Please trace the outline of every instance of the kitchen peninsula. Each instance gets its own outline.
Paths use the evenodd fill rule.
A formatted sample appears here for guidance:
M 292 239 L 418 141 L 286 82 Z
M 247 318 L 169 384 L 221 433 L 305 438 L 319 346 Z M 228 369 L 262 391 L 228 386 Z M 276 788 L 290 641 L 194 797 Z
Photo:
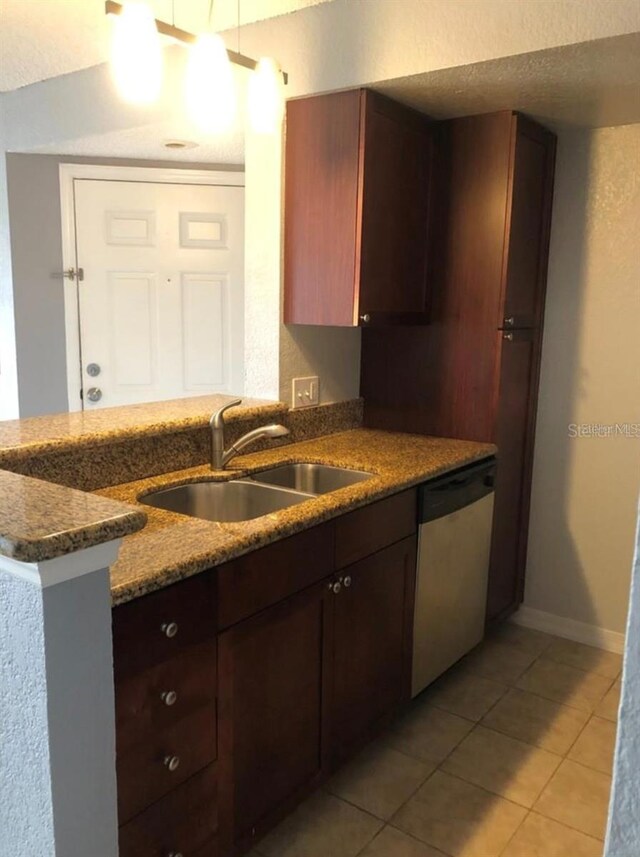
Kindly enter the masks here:
M 229 440 L 269 420 L 286 424 L 291 435 L 234 460 L 227 470 L 213 474 L 208 463 L 209 415 L 227 399 L 219 396 L 5 423 L 0 432 L 3 497 L 0 518 L 3 589 L 19 605 L 34 582 L 13 574 L 19 566 L 39 570 L 44 638 L 36 648 L 47 680 L 40 689 L 42 741 L 50 747 L 52 777 L 65 776 L 69 806 L 51 806 L 52 821 L 83 804 L 105 819 L 104 842 L 119 828 L 120 855 L 141 857 L 169 844 L 178 854 L 225 855 L 242 852 L 380 728 L 408 698 L 416 537 L 416 485 L 496 453 L 492 445 L 362 429 L 362 400 L 290 412 L 284 404 L 248 401 L 228 413 Z M 160 487 L 209 479 L 234 480 L 290 462 L 308 462 L 370 472 L 368 479 L 247 522 L 217 523 L 140 505 L 138 497 Z M 8 644 L 19 647 L 25 627 L 8 631 Z M 17 694 L 25 683 L 18 664 L 11 684 Z M 99 795 L 87 786 L 89 774 L 104 785 Z M 73 593 L 91 579 L 99 584 L 94 592 Z M 58 694 L 51 675 L 63 675 L 65 694 Z M 49 563 L 56 566 L 59 583 L 48 586 Z M 64 746 L 67 763 L 56 775 L 55 764 Z M 25 765 L 30 746 L 12 748 Z M 82 824 L 75 824 L 68 842 L 82 836 Z M 112 553 L 91 559 L 90 552 L 104 550 L 108 544 Z M 58 637 L 64 613 L 63 645 Z M 255 779 L 256 764 L 265 774 Z

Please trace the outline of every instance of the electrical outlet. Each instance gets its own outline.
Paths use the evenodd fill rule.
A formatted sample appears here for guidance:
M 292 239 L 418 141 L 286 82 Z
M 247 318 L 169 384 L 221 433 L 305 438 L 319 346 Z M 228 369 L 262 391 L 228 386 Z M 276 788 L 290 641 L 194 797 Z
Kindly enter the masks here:
M 319 380 L 318 376 L 309 376 L 311 377 L 295 378 L 292 381 L 292 408 L 297 408 L 315 405 L 319 404 Z

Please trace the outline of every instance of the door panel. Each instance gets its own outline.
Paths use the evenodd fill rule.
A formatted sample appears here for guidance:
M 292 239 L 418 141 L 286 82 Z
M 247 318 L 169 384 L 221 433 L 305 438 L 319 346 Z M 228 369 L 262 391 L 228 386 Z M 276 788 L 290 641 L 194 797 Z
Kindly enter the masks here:
M 226 364 L 227 341 L 230 336 L 228 310 L 228 277 L 222 276 L 215 277 L 205 274 L 184 274 L 182 278 L 181 291 L 184 361 L 184 384 L 185 390 L 204 393 L 212 388 L 219 388 L 223 384 L 230 368 Z M 218 336 L 212 340 L 212 331 L 218 331 Z
M 410 121 L 406 112 L 393 103 L 370 92 L 365 92 L 366 112 L 364 149 L 364 165 L 359 313 L 402 313 L 422 315 L 427 311 L 427 270 L 428 250 L 429 186 L 432 155 L 432 140 L 430 128 L 423 119 Z
M 83 388 L 98 387 L 102 396 L 96 403 L 84 398 L 83 406 L 87 409 L 219 392 L 243 392 L 243 325 L 244 189 L 240 187 L 75 179 L 74 186 L 78 267 L 84 267 L 85 279 L 79 285 L 79 303 Z M 100 375 L 89 377 L 86 370 L 90 363 L 100 366 Z
M 498 320 L 498 326 L 509 328 L 540 326 L 543 307 L 550 222 L 553 169 L 555 148 L 553 135 L 521 116 L 515 115 L 512 120 L 515 145 L 511 198 L 511 212 L 508 230 L 508 257 L 506 283 L 503 305 L 503 317 Z
M 532 388 L 531 375 L 534 369 L 535 348 L 538 332 L 530 329 L 497 334 L 500 340 L 500 380 L 497 417 L 496 442 L 499 450 L 496 481 L 493 531 L 488 592 L 487 619 L 490 621 L 514 609 L 521 600 L 521 595 L 525 558 L 520 548 L 521 539 L 529 523 L 523 515 L 524 490 L 531 490 L 525 478 L 527 462 L 526 457 L 530 418 L 531 398 L 537 392 Z
M 333 678 L 331 712 L 331 756 L 334 764 L 346 757 L 352 750 L 371 736 L 385 717 L 392 714 L 404 698 L 406 688 L 406 638 L 408 617 L 407 600 L 412 598 L 415 579 L 416 539 L 414 535 L 345 568 L 340 574 L 343 581 L 341 591 L 334 597 Z
M 322 710 L 324 698 L 327 603 L 326 585 L 321 583 L 234 626 L 219 636 L 219 751 L 221 778 L 221 825 L 225 842 L 250 840 L 268 825 L 270 817 L 292 802 L 319 777 L 323 762 Z

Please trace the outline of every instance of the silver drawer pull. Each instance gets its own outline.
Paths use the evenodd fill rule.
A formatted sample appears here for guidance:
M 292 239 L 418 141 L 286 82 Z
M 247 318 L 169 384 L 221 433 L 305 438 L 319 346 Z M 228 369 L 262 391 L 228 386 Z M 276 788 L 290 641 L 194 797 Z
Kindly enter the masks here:
M 161 698 L 166 706 L 173 706 L 177 700 L 177 693 L 172 690 L 168 691 L 161 692 Z
M 513 316 L 509 316 L 511 317 L 505 317 L 504 320 L 504 326 L 509 327 L 515 326 L 514 325 L 515 321 L 515 317 Z
M 360 321 L 366 324 L 370 322 L 371 318 L 371 317 L 369 313 L 365 313 L 361 315 L 360 316 Z
M 180 757 L 173 755 L 167 755 L 164 759 L 164 764 L 167 769 L 171 772 L 176 771 L 179 766 L 180 762 Z
M 169 638 L 175 637 L 178 631 L 178 624 L 175 622 L 170 622 L 168 623 L 164 623 L 161 627 L 162 632 Z
M 348 575 L 344 577 L 343 584 L 345 588 L 349 588 L 351 586 L 352 582 L 352 578 Z
M 514 334 L 510 332 L 506 333 L 503 333 L 503 339 L 507 341 L 513 341 L 514 339 Z

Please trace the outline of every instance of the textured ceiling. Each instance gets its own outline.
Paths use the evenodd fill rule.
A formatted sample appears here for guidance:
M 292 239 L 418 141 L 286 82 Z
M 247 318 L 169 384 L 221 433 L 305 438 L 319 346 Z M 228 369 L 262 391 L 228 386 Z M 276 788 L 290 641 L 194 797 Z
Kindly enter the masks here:
M 375 88 L 437 119 L 456 117 L 504 109 L 520 110 L 547 124 L 561 126 L 605 127 L 640 122 L 640 33 L 626 35 L 544 50 L 377 83 Z
M 0 0 L 0 91 L 6 91 L 102 63 L 108 59 L 109 21 L 104 12 L 104 0 Z M 219 0 L 214 0 L 212 26 L 217 30 L 227 30 L 236 26 L 239 5 L 241 25 L 289 13 L 328 0 Z M 184 29 L 197 32 L 207 27 L 210 0 L 148 0 L 158 18 L 168 21 L 174 20 L 176 25 Z

